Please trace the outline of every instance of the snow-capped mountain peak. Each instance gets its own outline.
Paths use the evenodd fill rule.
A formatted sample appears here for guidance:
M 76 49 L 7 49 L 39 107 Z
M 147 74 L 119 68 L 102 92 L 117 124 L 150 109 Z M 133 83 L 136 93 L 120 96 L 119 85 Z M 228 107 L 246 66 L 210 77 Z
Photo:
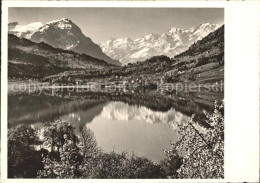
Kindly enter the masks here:
M 192 27 L 187 29 L 172 27 L 165 33 L 161 34 L 149 34 L 145 36 L 133 40 L 127 37 L 128 38 L 111 39 L 103 43 L 100 43 L 101 49 L 102 47 L 103 52 L 110 56 L 111 58 L 119 60 L 123 65 L 130 63 L 132 63 L 143 60 L 143 61 L 150 57 L 163 54 L 172 57 L 186 50 L 195 42 L 201 39 L 209 34 L 209 33 L 214 31 L 220 27 L 215 24 L 208 23 L 204 23 L 194 27 Z
M 76 26 L 70 19 L 66 18 L 63 18 L 59 20 L 55 20 L 53 21 L 47 22 L 45 26 L 41 28 L 41 31 L 44 31 L 44 29 L 49 27 L 52 26 L 56 26 L 61 29 L 72 29 L 73 27 L 77 27 Z
M 19 24 L 18 22 L 11 22 L 9 23 L 8 24 L 8 31 L 10 31 L 16 28 Z
M 157 34 L 151 33 L 153 34 L 150 34 L 146 36 L 143 37 L 147 40 L 151 40 L 158 39 L 159 35 Z
M 170 35 L 178 33 L 184 31 L 184 29 L 173 27 L 172 27 L 168 30 L 168 34 L 170 34 Z
M 63 30 L 72 30 L 72 29 L 76 30 L 81 34 L 82 34 L 80 28 L 69 19 L 67 18 L 63 18 L 61 19 L 48 22 L 38 30 L 41 32 L 43 32 L 51 28 L 53 28 Z
M 31 23 L 27 25 L 19 25 L 17 22 L 17 25 L 12 29 L 8 31 L 10 31 L 14 34 L 18 36 L 24 37 L 28 39 L 30 39 L 33 33 L 34 33 L 38 30 L 43 26 L 43 23 L 41 22 L 33 22 L 35 23 Z
M 198 26 L 201 27 L 212 26 L 216 26 L 216 24 L 212 24 L 208 22 L 204 23 L 203 23 Z
M 124 43 L 126 43 L 124 44 L 129 43 L 133 41 L 131 38 L 127 37 L 120 39 L 114 41 L 119 41 Z
M 19 26 L 19 27 L 15 24 L 10 25 L 10 28 L 15 26 L 16 27 L 12 30 L 9 29 L 9 33 L 14 34 L 19 37 L 23 37 L 31 40 L 34 42 L 44 42 L 54 47 L 63 49 L 67 50 L 71 50 L 80 53 L 84 53 L 93 57 L 106 61 L 111 64 L 120 65 L 119 62 L 112 59 L 102 52 L 101 48 L 96 44 L 88 37 L 84 35 L 79 27 L 71 20 L 67 18 L 62 18 L 62 19 L 51 21 L 44 24 L 40 22 L 33 23 L 23 26 Z
M 72 22 L 70 19 L 66 18 L 60 18 L 62 19 L 54 20 L 50 21 L 45 24 L 51 24 L 59 22 Z
M 203 23 L 198 26 L 196 27 L 193 27 L 191 31 L 193 30 L 194 31 L 208 31 L 212 32 L 212 29 L 216 29 L 220 27 L 220 26 L 216 24 L 207 23 Z

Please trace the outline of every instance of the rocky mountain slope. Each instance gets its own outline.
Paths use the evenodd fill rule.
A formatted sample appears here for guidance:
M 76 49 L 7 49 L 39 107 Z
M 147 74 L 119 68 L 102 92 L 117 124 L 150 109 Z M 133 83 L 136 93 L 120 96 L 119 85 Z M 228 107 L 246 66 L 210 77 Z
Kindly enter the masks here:
M 140 38 L 133 40 L 128 37 L 120 39 L 115 39 L 113 38 L 107 41 L 99 44 L 102 48 L 103 52 L 110 56 L 111 58 L 119 60 L 123 65 L 130 63 L 134 63 L 138 61 L 142 61 L 153 56 L 161 55 L 165 55 L 171 57 L 173 57 L 178 54 L 186 50 L 195 42 L 201 39 L 206 36 L 211 32 L 215 31 L 219 26 L 215 24 L 208 23 L 204 23 L 197 27 L 193 27 L 189 29 L 183 29 L 172 27 L 165 33 L 161 35 L 157 34 L 150 34 Z
M 36 43 L 24 38 L 20 38 L 14 35 L 10 34 L 8 36 L 8 51 L 9 73 L 9 77 L 19 77 L 17 78 L 29 77 L 27 78 L 33 77 L 38 78 L 46 76 L 50 74 L 54 74 L 58 73 L 62 71 L 77 69 L 91 70 L 97 69 L 101 69 L 106 67 L 110 67 L 111 65 L 104 61 L 84 54 L 80 54 L 72 51 L 64 50 L 59 48 L 55 48 L 47 44 L 42 42 Z
M 12 31 L 13 30 L 17 27 L 18 28 L 19 23 L 17 22 L 10 22 L 12 23 L 8 23 L 8 31 Z
M 87 71 L 82 71 L 80 77 L 76 72 L 73 77 L 83 79 L 83 80 L 87 78 L 88 80 L 93 79 L 93 81 L 105 81 L 103 82 L 112 81 L 125 81 L 131 83 L 134 81 L 134 83 L 139 81 L 157 84 L 159 82 L 164 82 L 173 83 L 184 82 L 207 81 L 211 80 L 212 81 L 223 80 L 224 76 L 224 25 L 215 31 L 211 33 L 202 39 L 191 45 L 189 49 L 177 55 L 173 58 L 168 57 L 164 55 L 155 56 L 145 60 L 144 62 L 130 63 L 121 67 L 118 66 L 106 68 L 102 70 L 97 70 L 90 73 Z
M 150 83 L 165 82 L 173 83 L 193 81 L 199 81 L 203 79 L 207 80 L 213 78 L 223 79 L 224 75 L 224 25 L 208 35 L 201 40 L 191 45 L 189 49 L 172 58 L 162 55 L 152 57 L 142 62 L 133 63 L 126 65 L 122 68 L 118 67 L 114 67 L 113 69 L 108 68 L 103 71 L 98 75 L 101 77 L 110 77 L 112 80 L 117 77 L 123 80 L 128 80 L 132 81 L 137 79 L 146 80 Z
M 112 59 L 108 56 L 102 52 L 101 48 L 96 44 L 88 37 L 85 36 L 77 25 L 67 18 L 62 18 L 64 19 L 49 22 L 44 25 L 40 22 L 32 23 L 21 27 L 18 23 L 13 23 L 9 24 L 9 33 L 15 34 L 16 36 L 26 38 L 38 43 L 40 42 L 44 42 L 54 47 L 73 51 L 79 53 L 84 53 L 91 56 L 105 61 L 111 64 L 120 65 L 120 62 Z

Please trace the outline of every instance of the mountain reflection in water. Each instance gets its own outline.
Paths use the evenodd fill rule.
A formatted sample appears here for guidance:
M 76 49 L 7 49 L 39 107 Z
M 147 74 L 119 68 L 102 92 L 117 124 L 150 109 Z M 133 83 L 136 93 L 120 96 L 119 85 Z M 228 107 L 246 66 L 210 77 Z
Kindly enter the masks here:
M 48 122 L 60 118 L 68 121 L 74 125 L 77 130 L 86 125 L 94 132 L 99 147 L 108 152 L 114 151 L 119 152 L 124 151 L 133 152 L 140 156 L 144 156 L 156 161 L 160 160 L 164 157 L 163 149 L 167 149 L 171 146 L 169 142 L 177 140 L 177 134 L 175 130 L 178 124 L 186 123 L 191 114 L 195 113 L 198 116 L 202 116 L 202 109 L 211 110 L 213 105 L 213 101 L 207 100 L 206 104 L 211 103 L 212 105 L 199 104 L 193 100 L 188 100 L 181 97 L 171 95 L 166 96 L 155 94 L 139 93 L 135 94 L 125 93 L 94 93 L 70 94 L 68 98 L 66 94 L 58 95 L 53 95 L 51 91 L 44 91 L 41 95 L 25 94 L 15 94 L 9 95 L 8 123 L 10 127 L 19 124 L 31 124 L 40 127 L 42 123 Z

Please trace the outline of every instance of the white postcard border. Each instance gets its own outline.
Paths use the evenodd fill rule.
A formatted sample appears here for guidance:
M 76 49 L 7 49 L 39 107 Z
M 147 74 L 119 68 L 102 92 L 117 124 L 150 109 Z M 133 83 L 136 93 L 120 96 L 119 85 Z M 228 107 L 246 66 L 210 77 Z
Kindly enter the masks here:
M 74 180 L 38 179 L 37 182 L 69 183 L 78 182 L 94 182 L 98 183 L 105 182 L 147 182 L 151 183 L 176 182 L 240 182 L 244 181 L 251 182 L 257 182 L 259 179 L 259 2 L 222 2 L 216 1 L 212 2 L 198 1 L 194 2 L 188 1 L 156 1 L 147 2 L 143 1 L 50 1 L 23 1 L 2 1 L 2 32 L 1 39 L 2 63 L 1 84 L 2 84 L 1 95 L 1 182 L 13 182 L 17 183 L 22 182 L 26 183 L 35 182 L 35 179 L 7 179 L 7 109 L 8 105 L 7 101 L 8 97 L 7 76 L 7 39 L 8 7 L 148 7 L 168 7 L 202 7 L 206 8 L 208 7 L 225 8 L 225 18 L 224 22 L 225 26 L 225 87 L 225 179 L 208 179 L 204 180 L 192 179 L 185 180 L 185 179 L 166 180 L 162 179 L 149 180 L 111 179 Z

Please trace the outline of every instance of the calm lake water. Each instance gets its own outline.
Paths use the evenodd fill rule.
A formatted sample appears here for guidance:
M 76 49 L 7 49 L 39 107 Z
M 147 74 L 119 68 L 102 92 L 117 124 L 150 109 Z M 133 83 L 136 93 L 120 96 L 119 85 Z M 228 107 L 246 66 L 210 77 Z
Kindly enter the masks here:
M 206 99 L 193 94 L 189 97 L 177 96 L 172 94 L 168 95 L 164 95 L 152 92 L 107 93 L 102 92 L 98 93 L 85 92 L 83 93 L 75 93 L 63 92 L 53 94 L 53 91 L 47 90 L 40 95 L 36 94 L 17 93 L 9 95 L 9 109 L 8 111 L 9 127 L 19 124 L 26 124 L 41 128 L 42 124 L 51 120 L 59 118 L 66 120 L 75 126 L 77 131 L 81 127 L 86 126 L 94 132 L 98 145 L 103 151 L 108 152 L 114 151 L 119 152 L 124 151 L 133 152 L 139 156 L 143 156 L 158 162 L 163 159 L 164 155 L 163 150 L 170 148 L 170 141 L 174 142 L 178 138 L 176 130 L 178 124 L 186 123 L 190 116 L 194 113 L 198 116 L 202 116 L 202 110 L 212 110 L 214 99 L 220 99 L 223 94 L 217 94 L 212 96 L 208 95 Z

